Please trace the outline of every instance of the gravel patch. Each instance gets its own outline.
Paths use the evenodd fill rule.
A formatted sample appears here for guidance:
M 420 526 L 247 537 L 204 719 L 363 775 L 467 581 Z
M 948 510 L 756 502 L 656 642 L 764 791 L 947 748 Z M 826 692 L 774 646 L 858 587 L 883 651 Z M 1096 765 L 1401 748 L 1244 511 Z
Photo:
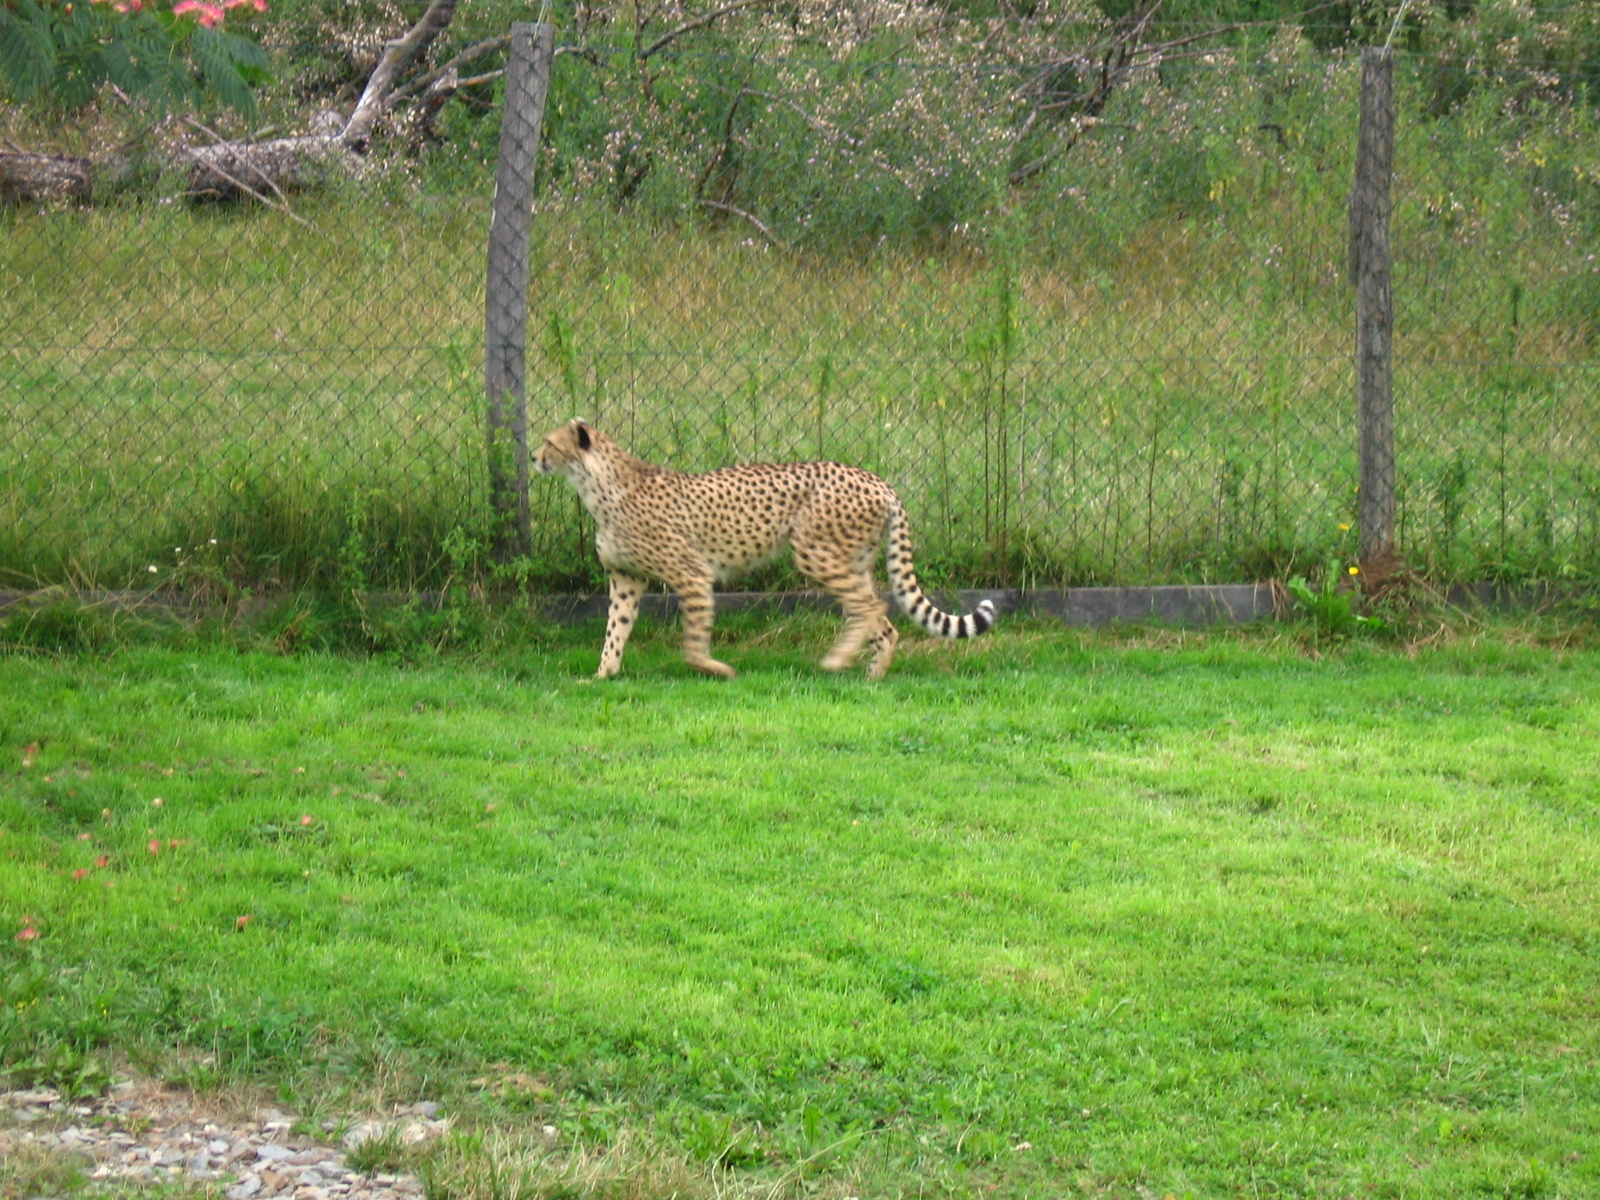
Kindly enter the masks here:
M 343 1133 L 343 1149 L 330 1143 L 338 1125 L 324 1121 L 322 1139 L 293 1133 L 294 1115 L 272 1108 L 232 1114 L 207 1110 L 201 1099 L 127 1081 L 114 1086 L 106 1097 L 71 1102 L 47 1088 L 0 1093 L 0 1159 L 25 1146 L 74 1155 L 94 1162 L 86 1171 L 92 1181 L 108 1189 L 123 1181 L 176 1183 L 189 1180 L 221 1186 L 228 1200 L 262 1200 L 269 1197 L 291 1197 L 295 1200 L 420 1200 L 424 1185 L 416 1176 L 389 1174 L 363 1175 L 347 1166 L 344 1152 L 371 1138 L 393 1136 L 404 1145 L 418 1145 L 437 1138 L 450 1128 L 451 1119 L 439 1117 L 439 1104 L 428 1102 L 398 1107 L 392 1115 L 351 1122 Z

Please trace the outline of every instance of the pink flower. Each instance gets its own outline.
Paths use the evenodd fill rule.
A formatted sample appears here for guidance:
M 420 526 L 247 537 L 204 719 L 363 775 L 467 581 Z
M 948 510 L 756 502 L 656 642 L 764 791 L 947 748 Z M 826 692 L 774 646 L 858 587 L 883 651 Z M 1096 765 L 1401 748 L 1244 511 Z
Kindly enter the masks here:
M 30 924 L 23 927 L 16 935 L 16 940 L 20 942 L 30 941 L 38 938 L 40 935 L 37 929 Z
M 100 855 L 95 861 L 95 867 L 103 869 L 109 865 L 109 855 Z
M 302 814 L 299 821 L 301 826 L 309 826 L 313 824 L 314 818 L 309 814 Z
M 147 844 L 147 850 L 153 856 L 159 855 L 162 847 L 160 840 L 156 839 L 152 839 Z
M 240 931 L 244 930 L 247 925 L 252 919 L 252 915 L 247 914 L 239 916 L 236 920 L 236 930 Z
M 223 7 L 227 10 L 249 6 L 260 12 L 265 12 L 267 8 L 267 0 L 224 0 Z
M 78 869 L 73 872 L 72 877 L 75 881 L 85 879 L 90 873 L 89 869 Z
M 224 10 L 218 4 L 206 2 L 202 0 L 181 0 L 172 7 L 173 16 L 181 16 L 193 13 L 201 25 L 210 28 L 220 25 L 224 19 Z

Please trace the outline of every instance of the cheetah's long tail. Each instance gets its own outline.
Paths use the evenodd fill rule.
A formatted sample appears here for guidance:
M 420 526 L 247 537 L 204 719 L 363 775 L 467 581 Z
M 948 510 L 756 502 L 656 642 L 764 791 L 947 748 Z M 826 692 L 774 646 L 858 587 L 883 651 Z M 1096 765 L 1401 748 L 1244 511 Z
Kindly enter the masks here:
M 896 498 L 890 508 L 887 532 L 886 561 L 892 593 L 903 611 L 927 632 L 949 638 L 974 637 L 990 629 L 995 624 L 996 614 L 992 600 L 982 600 L 972 614 L 958 615 L 944 612 L 937 608 L 919 586 L 912 564 L 912 551 L 908 524 L 903 507 Z

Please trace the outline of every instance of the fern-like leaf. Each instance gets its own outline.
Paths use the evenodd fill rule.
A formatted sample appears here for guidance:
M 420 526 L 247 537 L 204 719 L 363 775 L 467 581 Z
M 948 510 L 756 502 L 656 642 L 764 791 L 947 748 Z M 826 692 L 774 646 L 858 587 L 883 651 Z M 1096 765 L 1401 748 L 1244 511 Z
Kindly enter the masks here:
M 47 16 L 33 0 L 20 0 L 15 9 L 0 8 L 0 82 L 18 99 L 29 99 L 53 84 L 57 71 L 57 55 Z
M 222 102 L 247 116 L 254 116 L 256 112 L 255 98 L 234 56 L 230 43 L 237 40 L 217 31 L 201 27 L 195 31 L 190 42 L 190 52 L 206 83 Z

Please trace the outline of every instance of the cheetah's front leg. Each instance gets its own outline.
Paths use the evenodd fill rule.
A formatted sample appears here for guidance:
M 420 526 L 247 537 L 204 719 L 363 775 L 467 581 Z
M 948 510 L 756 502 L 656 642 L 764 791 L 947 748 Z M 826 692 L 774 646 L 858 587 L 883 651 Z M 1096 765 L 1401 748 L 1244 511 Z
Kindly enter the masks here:
M 731 667 L 711 657 L 709 653 L 714 606 L 711 581 L 707 579 L 675 584 L 675 590 L 679 593 L 684 625 L 683 655 L 691 667 L 706 674 L 727 678 L 736 677 L 736 671 Z
M 645 581 L 613 570 L 610 574 L 610 605 L 605 639 L 597 678 L 610 678 L 618 674 L 626 644 L 635 624 L 640 601 L 646 587 Z

